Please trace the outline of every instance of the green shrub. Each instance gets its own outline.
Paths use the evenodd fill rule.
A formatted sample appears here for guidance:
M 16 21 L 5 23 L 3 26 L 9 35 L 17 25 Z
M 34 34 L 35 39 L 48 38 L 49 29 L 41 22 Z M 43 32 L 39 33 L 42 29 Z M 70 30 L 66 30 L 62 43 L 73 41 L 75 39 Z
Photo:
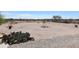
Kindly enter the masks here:
M 1 14 L 0 17 L 0 25 L 6 22 L 3 16 Z

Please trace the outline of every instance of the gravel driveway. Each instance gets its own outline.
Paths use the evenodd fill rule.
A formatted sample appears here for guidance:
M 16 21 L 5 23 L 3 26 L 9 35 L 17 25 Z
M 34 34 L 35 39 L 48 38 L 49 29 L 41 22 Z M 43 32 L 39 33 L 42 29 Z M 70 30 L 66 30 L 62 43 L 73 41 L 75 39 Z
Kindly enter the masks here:
M 45 39 L 37 40 L 32 42 L 28 42 L 19 44 L 15 44 L 8 47 L 11 48 L 79 48 L 79 35 L 75 35 L 77 36 L 67 36 L 63 37 L 65 36 L 61 37 L 57 37 L 50 39 Z
M 4 24 L 0 26 L 0 34 L 1 32 L 5 33 L 9 33 L 14 31 L 17 32 L 17 31 L 28 32 L 32 35 L 30 36 L 35 38 L 35 41 L 33 42 L 28 42 L 19 44 L 15 44 L 11 46 L 8 47 L 10 47 L 17 48 L 15 47 L 20 48 L 28 48 L 26 47 L 33 48 L 31 47 L 36 48 L 45 48 L 60 47 L 79 47 L 79 35 L 78 37 L 79 33 L 79 27 L 77 28 L 74 27 L 74 24 L 70 24 L 58 23 L 48 22 L 47 21 L 46 26 L 48 26 L 48 28 L 42 28 L 40 27 L 44 24 L 41 23 L 33 22 L 20 22 L 22 23 L 13 24 L 13 28 L 10 30 L 6 27 L 10 24 L 8 23 Z

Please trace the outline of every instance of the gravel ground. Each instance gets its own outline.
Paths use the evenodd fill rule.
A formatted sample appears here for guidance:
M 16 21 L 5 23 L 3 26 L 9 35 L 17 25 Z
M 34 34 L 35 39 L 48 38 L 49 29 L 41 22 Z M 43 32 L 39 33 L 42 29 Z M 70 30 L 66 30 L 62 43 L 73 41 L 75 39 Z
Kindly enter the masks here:
M 51 39 L 43 39 L 29 42 L 19 44 L 15 44 L 8 47 L 9 48 L 79 48 L 79 35 L 75 35 L 77 36 L 67 36 L 63 37 L 65 36 L 61 37 L 55 37 Z
M 11 46 L 8 47 L 11 48 L 13 47 L 14 48 L 52 48 L 53 47 L 58 48 L 63 47 L 61 48 L 65 47 L 63 48 L 68 47 L 75 47 L 73 48 L 78 47 L 79 47 L 79 38 L 78 40 L 79 36 L 78 37 L 79 33 L 79 27 L 77 28 L 74 27 L 74 24 L 70 24 L 60 23 L 47 22 L 45 25 L 49 27 L 47 28 L 41 28 L 42 25 L 43 27 L 43 23 L 29 22 L 20 22 L 22 23 L 13 24 L 13 28 L 10 30 L 8 29 L 8 25 L 11 25 L 8 23 L 4 24 L 0 26 L 0 33 L 4 33 L 9 34 L 11 32 L 15 32 L 13 31 L 18 32 L 16 31 L 28 32 L 32 35 L 30 36 L 35 38 L 35 41 L 33 42 L 28 42 L 19 44 L 15 44 Z
M 6 48 L 10 46 L 7 44 L 2 43 L 1 45 L 0 43 L 0 48 Z

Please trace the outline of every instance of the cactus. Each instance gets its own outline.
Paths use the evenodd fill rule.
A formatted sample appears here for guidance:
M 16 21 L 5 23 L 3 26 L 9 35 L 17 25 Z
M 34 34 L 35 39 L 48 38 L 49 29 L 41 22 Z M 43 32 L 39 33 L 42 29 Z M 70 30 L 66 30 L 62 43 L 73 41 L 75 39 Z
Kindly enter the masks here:
M 3 35 L 2 40 L 2 42 L 6 43 L 10 44 L 9 45 L 22 43 L 30 41 L 34 41 L 34 38 L 32 37 L 30 37 L 30 33 L 26 32 L 27 33 L 22 33 L 21 31 L 19 32 L 13 32 L 8 35 Z

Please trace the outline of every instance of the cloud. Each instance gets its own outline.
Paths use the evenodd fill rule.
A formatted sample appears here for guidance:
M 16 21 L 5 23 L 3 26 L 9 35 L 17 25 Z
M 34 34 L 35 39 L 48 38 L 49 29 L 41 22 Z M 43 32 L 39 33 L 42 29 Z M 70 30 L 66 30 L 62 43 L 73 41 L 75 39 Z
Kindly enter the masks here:
M 1 11 L 1 14 L 4 15 L 8 15 L 13 14 L 11 12 L 3 11 Z
M 2 12 L 1 14 L 5 16 L 5 18 L 10 18 L 21 19 L 19 18 L 26 19 L 44 19 L 51 18 L 51 16 L 50 15 L 40 14 L 36 14 L 24 13 L 20 13 L 8 12 Z
M 6 17 L 4 18 L 31 18 L 34 17 L 30 14 L 20 14 L 18 13 L 16 14 L 12 12 L 2 12 L 0 13 Z
M 3 11 L 5 12 L 3 12 L 2 10 L 1 14 L 6 18 L 7 18 L 11 17 L 12 13 L 8 12 Z
M 44 19 L 47 18 L 45 19 L 50 18 L 52 17 L 47 15 L 44 15 L 40 14 L 42 15 L 32 14 L 18 14 L 13 18 L 17 18 L 30 19 Z
M 33 15 L 29 14 L 16 14 L 15 18 L 27 18 L 28 19 L 33 18 Z

